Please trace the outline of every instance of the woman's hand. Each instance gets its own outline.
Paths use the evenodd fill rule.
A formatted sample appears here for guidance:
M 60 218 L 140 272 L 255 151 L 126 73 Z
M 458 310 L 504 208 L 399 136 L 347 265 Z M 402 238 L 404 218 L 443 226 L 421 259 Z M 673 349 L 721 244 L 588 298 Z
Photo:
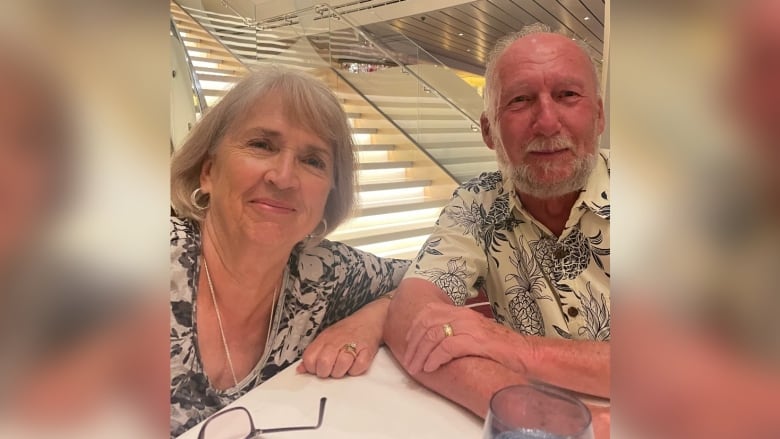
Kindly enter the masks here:
M 305 349 L 302 361 L 297 368 L 297 372 L 314 374 L 321 378 L 331 377 L 340 378 L 348 374 L 354 376 L 361 375 L 367 371 L 383 340 L 383 327 L 390 300 L 386 299 L 378 299 L 366 305 L 352 315 L 336 323 L 325 330 Z M 348 346 L 354 343 L 354 350 Z

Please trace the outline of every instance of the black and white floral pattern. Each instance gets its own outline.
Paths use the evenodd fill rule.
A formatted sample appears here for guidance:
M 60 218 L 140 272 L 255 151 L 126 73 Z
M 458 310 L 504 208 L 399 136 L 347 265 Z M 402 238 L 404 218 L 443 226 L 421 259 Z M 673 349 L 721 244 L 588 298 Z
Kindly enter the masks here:
M 285 274 L 284 288 L 278 302 L 271 332 L 269 348 L 250 374 L 234 388 L 219 391 L 213 388 L 203 370 L 197 346 L 196 301 L 201 251 L 200 233 L 197 224 L 189 220 L 171 218 L 171 289 L 170 294 L 171 316 L 170 348 L 171 386 L 171 437 L 176 436 L 186 431 L 248 391 L 261 384 L 300 358 L 305 348 L 319 333 L 330 325 L 350 315 L 366 304 L 397 286 L 409 265 L 409 261 L 380 258 L 336 242 L 324 241 L 316 247 L 297 250 L 290 257 Z
M 597 165 L 570 212 L 569 221 L 561 236 L 555 236 L 524 209 L 511 183 L 505 180 L 500 172 L 484 173 L 460 186 L 440 215 L 435 228 L 406 277 L 428 280 L 443 289 L 458 306 L 464 304 L 466 299 L 477 295 L 477 283 L 484 286 L 497 321 L 525 334 L 579 339 L 608 340 L 610 335 L 609 290 L 610 268 L 609 228 L 610 212 L 609 189 L 609 158 L 607 152 L 602 152 Z

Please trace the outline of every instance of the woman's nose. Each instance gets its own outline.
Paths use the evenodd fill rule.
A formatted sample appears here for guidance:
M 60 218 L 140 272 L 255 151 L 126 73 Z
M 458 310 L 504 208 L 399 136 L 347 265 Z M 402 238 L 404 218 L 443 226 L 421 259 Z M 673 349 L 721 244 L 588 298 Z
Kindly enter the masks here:
M 278 154 L 271 162 L 270 166 L 265 175 L 265 180 L 279 189 L 288 189 L 297 188 L 299 184 L 299 180 L 296 170 L 296 157 L 292 154 L 284 152 Z

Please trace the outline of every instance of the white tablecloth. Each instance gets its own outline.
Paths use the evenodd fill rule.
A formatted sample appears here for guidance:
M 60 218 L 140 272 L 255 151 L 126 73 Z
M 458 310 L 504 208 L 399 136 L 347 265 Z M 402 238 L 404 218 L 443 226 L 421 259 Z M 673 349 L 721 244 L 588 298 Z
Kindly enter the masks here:
M 239 399 L 228 407 L 243 406 L 250 410 L 258 428 L 267 428 L 316 424 L 319 400 L 323 396 L 328 398 L 322 427 L 318 430 L 285 432 L 268 435 L 269 438 L 290 439 L 310 438 L 315 439 L 375 439 L 406 438 L 423 439 L 480 438 L 483 420 L 468 411 L 419 385 L 403 371 L 387 348 L 381 348 L 368 373 L 362 376 L 339 379 L 321 379 L 308 374 L 298 374 L 295 370 L 297 363 Z M 196 439 L 200 425 L 178 437 L 182 439 Z

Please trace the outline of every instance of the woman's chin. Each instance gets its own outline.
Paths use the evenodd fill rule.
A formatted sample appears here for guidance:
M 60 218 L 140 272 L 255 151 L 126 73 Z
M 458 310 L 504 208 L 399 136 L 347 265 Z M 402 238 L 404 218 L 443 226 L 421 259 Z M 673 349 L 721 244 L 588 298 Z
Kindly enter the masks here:
M 296 243 L 303 239 L 300 233 L 283 224 L 273 222 L 271 223 L 263 223 L 255 224 L 250 230 L 246 230 L 246 240 L 261 247 L 267 247 L 272 246 L 279 249 L 286 248 L 292 249 Z

